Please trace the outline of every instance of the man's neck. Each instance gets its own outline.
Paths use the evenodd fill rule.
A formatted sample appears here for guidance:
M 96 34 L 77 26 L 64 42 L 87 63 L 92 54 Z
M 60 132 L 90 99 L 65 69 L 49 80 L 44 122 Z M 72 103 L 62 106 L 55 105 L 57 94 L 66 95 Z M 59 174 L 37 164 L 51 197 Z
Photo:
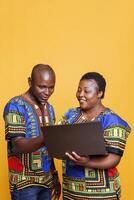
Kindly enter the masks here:
M 41 106 L 42 108 L 42 105 L 40 101 L 34 96 L 30 90 L 30 88 L 26 93 L 25 92 L 23 96 L 25 96 L 27 100 L 30 100 L 28 101 L 33 102 L 40 107 Z M 47 102 L 43 104 L 44 105 L 48 104 L 47 103 Z

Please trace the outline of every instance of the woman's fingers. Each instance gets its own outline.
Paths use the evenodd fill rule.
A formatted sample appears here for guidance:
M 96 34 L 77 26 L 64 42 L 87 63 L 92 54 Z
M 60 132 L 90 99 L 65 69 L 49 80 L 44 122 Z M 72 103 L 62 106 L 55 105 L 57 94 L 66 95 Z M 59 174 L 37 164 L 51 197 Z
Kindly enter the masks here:
M 75 159 L 79 161 L 81 159 L 81 155 L 80 157 L 76 152 L 72 152 L 72 154 L 75 158 Z
M 77 162 L 77 161 L 73 155 L 67 152 L 64 154 L 69 157 L 69 159 L 75 162 Z

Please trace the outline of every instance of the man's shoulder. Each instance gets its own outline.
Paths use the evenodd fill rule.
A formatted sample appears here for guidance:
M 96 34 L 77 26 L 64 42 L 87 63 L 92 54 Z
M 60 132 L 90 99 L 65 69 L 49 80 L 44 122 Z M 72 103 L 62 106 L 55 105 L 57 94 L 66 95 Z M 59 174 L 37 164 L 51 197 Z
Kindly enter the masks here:
M 48 106 L 53 108 L 53 105 L 49 102 L 47 102 L 47 104 Z
M 9 104 L 17 104 L 18 102 L 18 104 L 23 101 L 22 96 L 20 95 L 13 97 L 6 103 Z
M 4 108 L 4 113 L 6 113 L 10 110 L 14 111 L 12 110 L 16 111 L 15 110 L 17 111 L 21 109 L 25 103 L 25 102 L 21 95 L 17 95 L 19 96 L 16 96 L 10 99 L 6 104 Z

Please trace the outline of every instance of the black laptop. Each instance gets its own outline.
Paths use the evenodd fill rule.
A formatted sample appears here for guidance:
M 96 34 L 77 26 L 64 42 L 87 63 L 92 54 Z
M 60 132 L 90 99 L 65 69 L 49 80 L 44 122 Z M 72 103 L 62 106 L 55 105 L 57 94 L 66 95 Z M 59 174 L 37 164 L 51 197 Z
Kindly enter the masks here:
M 88 122 L 90 123 L 86 123 L 67 125 L 56 125 L 43 127 L 42 130 L 44 132 L 46 141 L 46 147 L 47 145 L 49 155 L 52 157 L 60 159 L 64 159 L 66 156 L 65 157 L 65 152 L 69 152 L 70 153 L 73 151 L 80 155 L 105 155 L 106 151 L 104 141 L 103 130 L 100 122 Z

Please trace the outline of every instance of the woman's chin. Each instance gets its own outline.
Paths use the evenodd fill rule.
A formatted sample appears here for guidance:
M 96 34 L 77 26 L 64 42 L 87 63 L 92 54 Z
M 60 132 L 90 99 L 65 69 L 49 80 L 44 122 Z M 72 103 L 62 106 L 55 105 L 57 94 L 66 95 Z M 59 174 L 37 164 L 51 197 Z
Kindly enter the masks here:
M 80 105 L 81 110 L 86 110 L 88 108 L 86 106 L 82 105 Z

